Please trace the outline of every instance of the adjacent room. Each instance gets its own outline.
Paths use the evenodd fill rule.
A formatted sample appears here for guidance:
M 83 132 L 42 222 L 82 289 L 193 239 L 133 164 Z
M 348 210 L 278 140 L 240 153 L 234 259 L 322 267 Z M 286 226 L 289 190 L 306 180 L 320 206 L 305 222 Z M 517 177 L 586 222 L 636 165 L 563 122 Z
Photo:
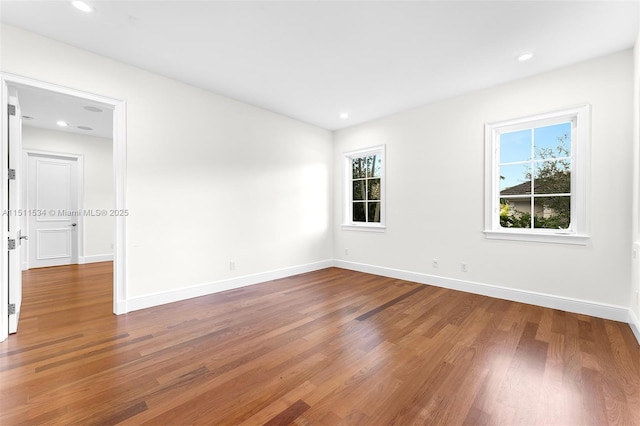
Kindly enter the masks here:
M 640 4 L 636 1 L 8 1 L 0 2 L 0 73 L 2 96 L 3 207 L 0 306 L 0 424 L 154 424 L 285 425 L 488 424 L 521 425 L 640 424 Z

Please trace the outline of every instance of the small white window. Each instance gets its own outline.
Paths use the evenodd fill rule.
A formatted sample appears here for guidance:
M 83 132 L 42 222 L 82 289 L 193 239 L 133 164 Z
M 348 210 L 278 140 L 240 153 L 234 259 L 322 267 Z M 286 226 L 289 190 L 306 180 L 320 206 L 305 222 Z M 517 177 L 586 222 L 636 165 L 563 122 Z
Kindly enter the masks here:
M 589 136 L 589 106 L 585 105 L 556 112 L 485 125 L 486 174 L 485 193 L 485 233 L 488 238 L 577 244 L 585 244 L 587 240 L 587 163 Z
M 343 228 L 361 230 L 384 231 L 385 224 L 385 146 L 380 146 L 362 150 L 349 152 L 344 154 L 344 175 L 345 189 Z

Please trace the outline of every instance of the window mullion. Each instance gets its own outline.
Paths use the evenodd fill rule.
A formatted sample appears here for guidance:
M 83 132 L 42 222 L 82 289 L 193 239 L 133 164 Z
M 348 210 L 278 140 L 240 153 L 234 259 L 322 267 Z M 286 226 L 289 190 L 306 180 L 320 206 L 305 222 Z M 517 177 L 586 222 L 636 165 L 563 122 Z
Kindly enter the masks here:
M 530 227 L 532 230 L 535 229 L 535 182 L 536 178 L 535 173 L 535 148 L 536 144 L 534 127 L 528 130 L 530 130 L 531 143 L 530 152 L 530 181 L 531 187 L 530 210 Z
M 364 198 L 365 218 L 365 222 L 369 224 L 369 214 L 368 216 L 369 211 L 368 207 L 369 203 L 368 198 L 368 189 L 369 181 L 368 183 L 368 178 L 367 176 L 364 180 L 365 185 L 364 186 Z M 366 174 L 366 169 L 365 172 Z

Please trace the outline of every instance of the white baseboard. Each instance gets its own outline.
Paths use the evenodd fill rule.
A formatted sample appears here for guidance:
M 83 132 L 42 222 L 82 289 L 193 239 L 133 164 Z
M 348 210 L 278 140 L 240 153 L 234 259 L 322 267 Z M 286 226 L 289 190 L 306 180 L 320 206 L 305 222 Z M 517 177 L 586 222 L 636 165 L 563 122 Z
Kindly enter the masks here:
M 122 315 L 127 313 L 128 312 L 127 307 L 127 301 L 125 300 L 121 300 L 117 301 L 114 301 L 113 310 L 114 308 L 114 314 L 117 315 Z
M 318 262 L 212 282 L 190 287 L 131 298 L 117 302 L 116 312 L 124 313 L 220 292 L 323 269 L 333 266 L 346 269 L 461 291 L 507 300 L 524 303 L 628 323 L 640 344 L 640 322 L 632 310 L 626 307 L 599 303 L 583 300 L 480 283 L 378 266 L 338 260 L 327 260 Z
M 640 321 L 638 317 L 636 315 L 633 310 L 629 309 L 629 313 L 628 322 L 631 328 L 631 329 L 639 343 L 640 343 Z
M 98 255 L 82 256 L 78 257 L 78 264 L 84 264 L 101 262 L 112 261 L 114 260 L 114 255 L 112 254 L 104 254 L 102 255 Z
M 309 272 L 324 269 L 333 266 L 333 260 L 326 260 L 318 262 L 290 267 L 277 270 L 207 283 L 191 287 L 174 290 L 136 297 L 118 303 L 117 309 L 124 309 L 129 312 L 161 305 L 238 288 Z
M 448 278 L 432 275 L 401 270 L 340 260 L 334 260 L 334 266 L 346 269 L 410 281 L 497 298 L 582 314 L 622 322 L 629 322 L 630 309 L 625 307 L 598 303 L 548 294 L 526 291 L 469 281 Z

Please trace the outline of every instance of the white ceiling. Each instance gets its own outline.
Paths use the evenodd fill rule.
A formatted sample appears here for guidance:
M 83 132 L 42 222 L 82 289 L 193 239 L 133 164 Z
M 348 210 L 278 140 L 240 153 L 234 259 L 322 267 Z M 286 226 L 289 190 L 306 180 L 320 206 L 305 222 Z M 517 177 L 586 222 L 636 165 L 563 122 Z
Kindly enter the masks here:
M 630 1 L 352 1 L 86 1 L 96 8 L 91 15 L 78 11 L 65 1 L 15 1 L 1 0 L 0 19 L 4 22 L 108 57 L 331 130 L 342 128 L 480 88 L 484 88 L 633 47 L 638 31 L 638 1 Z M 514 58 L 526 50 L 536 54 L 529 62 L 519 63 Z M 341 120 L 339 114 L 349 112 L 349 119 Z
M 113 135 L 113 110 L 111 106 L 45 90 L 26 86 L 17 85 L 19 99 L 23 121 L 23 125 L 112 139 Z M 60 128 L 56 123 L 64 120 L 69 126 Z

